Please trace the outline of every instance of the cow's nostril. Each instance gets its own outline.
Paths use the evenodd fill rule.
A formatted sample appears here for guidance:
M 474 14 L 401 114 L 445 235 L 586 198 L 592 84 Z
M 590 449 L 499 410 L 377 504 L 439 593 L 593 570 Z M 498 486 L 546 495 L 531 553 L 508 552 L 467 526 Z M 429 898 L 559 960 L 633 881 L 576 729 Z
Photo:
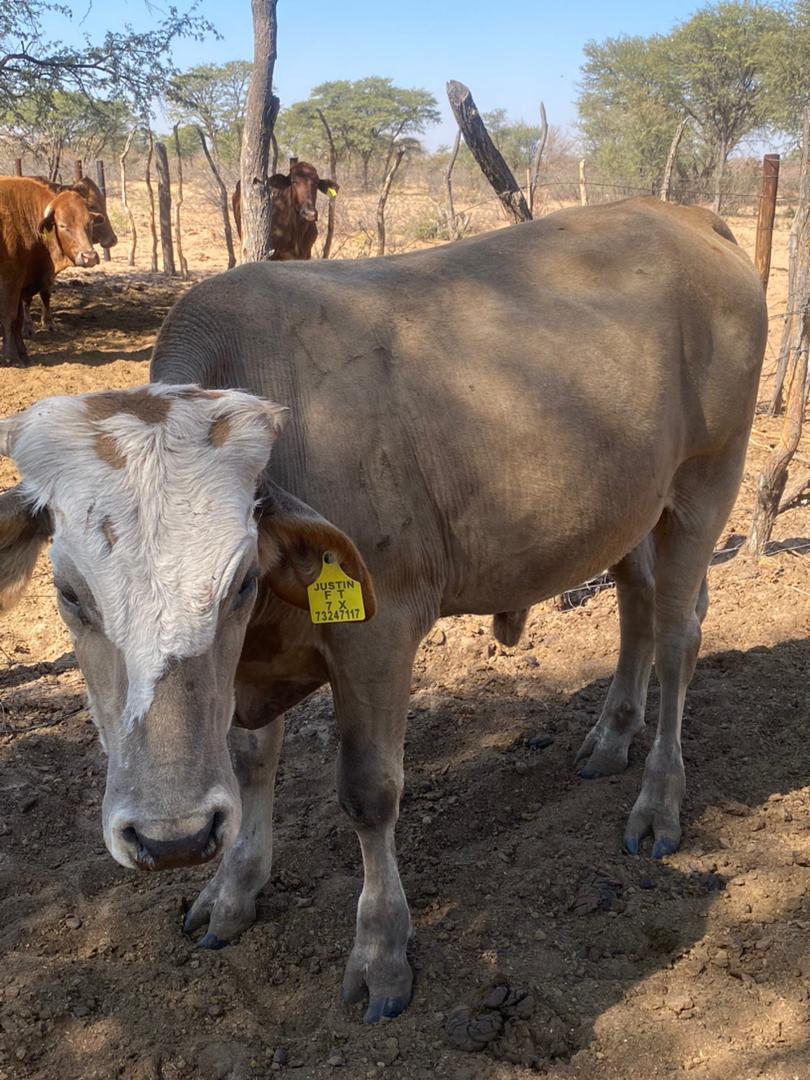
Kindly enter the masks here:
M 213 858 L 219 850 L 225 818 L 225 813 L 216 810 L 204 827 L 190 835 L 173 839 L 160 839 L 152 838 L 140 832 L 133 826 L 124 829 L 121 834 L 126 841 L 137 848 L 133 859 L 142 869 L 157 870 L 200 864 Z

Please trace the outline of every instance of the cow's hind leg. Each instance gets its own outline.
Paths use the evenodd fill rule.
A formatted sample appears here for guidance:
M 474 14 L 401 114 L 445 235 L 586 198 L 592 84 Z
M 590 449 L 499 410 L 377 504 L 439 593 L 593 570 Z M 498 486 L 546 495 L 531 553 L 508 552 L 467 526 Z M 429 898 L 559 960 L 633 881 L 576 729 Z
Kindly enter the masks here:
M 207 925 L 207 932 L 198 944 L 204 948 L 221 948 L 253 923 L 256 915 L 255 897 L 270 878 L 272 858 L 272 815 L 276 772 L 283 739 L 284 719 L 281 715 L 262 728 L 247 730 L 234 726 L 228 736 L 231 756 L 240 787 L 242 802 L 242 818 L 239 832 L 233 846 L 225 853 L 213 878 L 202 891 L 185 918 L 184 931 L 191 933 Z
M 629 748 L 635 735 L 643 728 L 648 685 L 654 652 L 654 542 L 649 535 L 642 543 L 610 570 L 617 584 L 620 627 L 620 649 L 617 669 L 599 718 L 585 739 L 577 754 L 576 763 L 583 762 L 579 775 L 587 779 L 613 774 L 622 771 L 627 765 Z
M 732 506 L 737 491 L 745 446 L 744 440 L 720 460 L 693 459 L 682 466 L 675 478 L 671 509 L 665 511 L 655 529 L 655 668 L 660 687 L 660 708 L 656 737 L 646 760 L 641 790 L 629 817 L 624 838 L 625 850 L 634 855 L 646 833 L 653 833 L 652 858 L 659 858 L 674 851 L 680 843 L 680 808 L 685 789 L 685 776 L 681 748 L 681 724 L 686 690 L 693 674 L 701 639 L 701 623 L 709 604 L 705 576 L 714 546 Z
M 357 628 L 354 648 L 333 657 L 334 671 L 332 682 L 340 741 L 337 775 L 338 798 L 356 830 L 363 856 L 364 882 L 357 909 L 355 941 L 344 974 L 342 996 L 348 1004 L 360 1001 L 368 994 L 367 1023 L 396 1016 L 406 1008 L 411 998 L 412 975 L 406 952 L 411 930 L 409 909 L 398 871 L 394 835 L 403 783 L 403 746 L 413 657 L 420 637 L 380 623 L 379 616 L 368 630 Z M 344 643 L 354 629 L 342 629 Z

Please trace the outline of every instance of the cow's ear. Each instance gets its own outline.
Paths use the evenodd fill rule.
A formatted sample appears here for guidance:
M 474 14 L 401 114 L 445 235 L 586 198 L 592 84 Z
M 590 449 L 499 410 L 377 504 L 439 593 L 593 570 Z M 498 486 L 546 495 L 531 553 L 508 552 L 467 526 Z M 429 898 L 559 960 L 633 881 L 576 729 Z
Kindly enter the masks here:
M 31 509 L 19 486 L 0 494 L 0 614 L 4 614 L 16 604 L 31 578 L 39 552 L 52 533 L 51 517 L 47 509 L 37 511 Z
M 329 551 L 347 575 L 361 584 L 366 620 L 372 618 L 376 610 L 376 601 L 371 576 L 357 548 L 348 536 L 305 504 L 265 478 L 262 483 L 257 512 L 259 534 L 259 557 L 261 569 L 272 590 L 280 599 L 298 608 L 309 609 L 307 589 L 321 574 L 324 555 Z
M 324 194 L 331 198 L 335 198 L 341 188 L 338 183 L 330 179 L 320 179 L 318 183 L 318 189 Z
M 47 205 L 42 219 L 39 224 L 38 229 L 41 234 L 49 231 L 54 227 L 54 215 L 55 211 L 53 201 Z
M 289 188 L 291 184 L 290 176 L 284 174 L 276 173 L 269 178 L 268 182 L 272 188 L 279 189 Z

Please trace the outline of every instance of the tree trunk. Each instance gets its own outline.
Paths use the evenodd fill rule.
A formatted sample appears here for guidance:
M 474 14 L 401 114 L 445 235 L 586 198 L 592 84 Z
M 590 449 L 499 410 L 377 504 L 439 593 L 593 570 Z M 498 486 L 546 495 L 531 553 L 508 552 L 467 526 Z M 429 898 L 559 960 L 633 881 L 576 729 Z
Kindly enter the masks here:
M 757 479 L 756 500 L 747 545 L 747 553 L 757 559 L 764 553 L 773 528 L 787 480 L 788 468 L 800 441 L 808 388 L 808 349 L 810 345 L 810 312 L 804 311 L 802 319 L 802 329 L 797 348 L 797 353 L 784 421 L 777 446 L 773 450 L 763 471 Z
M 539 170 L 548 135 L 548 123 L 544 104 L 541 100 L 539 109 L 541 122 L 539 139 L 529 169 L 527 189 L 527 200 L 530 214 L 534 216 L 534 200 L 539 174 Z
M 447 199 L 446 208 L 448 239 L 454 241 L 459 239 L 458 225 L 454 207 L 452 187 L 452 174 L 460 148 L 461 130 L 457 129 L 449 162 L 444 175 L 447 193 Z
M 83 178 L 83 164 L 81 159 L 74 159 L 74 182 L 80 182 Z
M 579 163 L 579 180 L 580 202 L 581 206 L 587 206 L 589 201 L 585 168 L 586 163 L 586 159 L 581 159 Z
M 787 302 L 770 412 L 774 417 L 783 411 L 783 391 L 791 360 L 795 358 L 794 346 L 801 329 L 801 318 L 807 298 L 810 293 L 810 193 L 810 108 L 805 108 L 803 120 L 803 133 L 797 206 L 789 235 L 789 258 Z
M 97 184 L 106 202 L 106 182 L 104 162 L 100 159 L 96 161 Z M 109 248 L 102 248 L 104 261 L 109 262 L 111 258 Z
M 335 222 L 335 199 L 331 197 L 328 201 L 327 214 L 327 226 L 321 254 L 321 259 L 329 259 L 334 234 Z M 331 129 L 322 110 L 319 107 L 316 111 L 320 119 L 327 138 L 330 154 L 330 179 L 336 180 L 337 164 L 337 154 Z
M 660 194 L 660 199 L 665 202 L 669 200 L 672 175 L 679 145 L 685 131 L 689 119 L 685 116 L 680 122 L 676 130 L 671 143 L 664 171 Z
M 145 182 L 148 195 L 150 232 L 152 244 L 151 249 L 150 263 L 152 272 L 157 272 L 158 268 L 157 249 L 158 245 L 156 225 L 154 192 L 151 180 L 151 164 L 154 148 L 153 133 L 148 128 L 148 149 L 145 167 Z
M 159 224 L 164 274 L 172 277 L 176 275 L 171 230 L 171 194 L 168 156 L 165 144 L 157 141 L 155 147 L 158 187 Z
M 725 142 L 721 142 L 718 161 L 715 172 L 715 176 L 713 209 L 715 213 L 719 214 L 721 210 L 722 200 L 722 185 L 724 177 L 728 153 Z
M 175 242 L 181 277 L 186 280 L 189 275 L 187 262 L 184 256 L 182 246 L 181 219 L 181 209 L 184 197 L 183 186 L 183 177 L 182 162 L 178 129 L 180 124 L 175 124 L 173 130 L 177 164 L 178 185 L 177 198 L 175 205 Z
M 458 125 L 470 150 L 496 193 L 508 215 L 516 223 L 531 220 L 531 215 L 520 187 L 511 171 L 489 135 L 468 87 L 455 80 L 447 83 L 448 98 Z
M 130 230 L 130 248 L 128 258 L 128 265 L 134 268 L 137 243 L 137 231 L 133 214 L 127 198 L 127 185 L 126 162 L 136 130 L 134 127 L 128 135 L 124 148 L 120 157 L 121 187 L 121 202 L 128 215 Z
M 254 54 L 253 71 L 246 101 L 245 122 L 240 165 L 241 185 L 242 247 L 243 258 L 248 261 L 268 259 L 272 250 L 271 226 L 272 190 L 268 182 L 268 169 L 271 139 L 280 102 L 272 93 L 274 65 L 277 53 L 277 35 L 276 0 L 251 0 L 254 35 Z
M 382 256 L 385 252 L 385 207 L 395 175 L 403 159 L 406 149 L 403 145 L 389 151 L 387 164 L 388 168 L 380 193 L 377 209 L 377 247 L 376 256 Z
M 757 224 L 755 248 L 755 264 L 766 292 L 769 279 L 772 252 L 773 226 L 775 217 L 780 163 L 780 154 L 768 154 L 763 156 L 763 167 Z
M 228 269 L 233 268 L 236 264 L 228 204 L 228 192 L 209 150 L 203 130 L 200 126 L 195 126 L 208 164 L 219 190 L 220 202 L 228 260 Z M 244 245 L 244 185 L 242 185 L 241 193 L 242 227 L 242 236 Z

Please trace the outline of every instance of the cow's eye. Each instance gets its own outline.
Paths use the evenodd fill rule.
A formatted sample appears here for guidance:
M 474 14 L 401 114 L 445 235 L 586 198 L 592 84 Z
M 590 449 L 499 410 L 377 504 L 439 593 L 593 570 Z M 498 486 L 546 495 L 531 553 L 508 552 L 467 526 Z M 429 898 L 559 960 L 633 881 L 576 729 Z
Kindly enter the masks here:
M 72 589 L 68 588 L 59 588 L 57 592 L 58 601 L 66 613 L 80 619 L 84 619 L 82 608 L 78 597 Z
M 236 604 L 241 605 L 247 602 L 254 594 L 258 578 L 258 572 L 256 568 L 251 568 L 246 574 L 239 589 L 236 599 Z

